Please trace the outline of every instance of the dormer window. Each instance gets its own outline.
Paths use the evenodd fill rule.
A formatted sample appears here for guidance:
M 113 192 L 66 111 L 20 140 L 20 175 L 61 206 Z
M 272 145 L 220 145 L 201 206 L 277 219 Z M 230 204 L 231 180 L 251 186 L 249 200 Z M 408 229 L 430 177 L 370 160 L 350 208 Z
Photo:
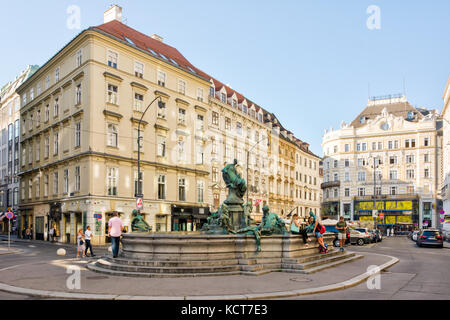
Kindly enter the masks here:
M 212 97 L 214 97 L 214 90 L 215 92 L 214 87 L 210 87 L 209 90 L 209 95 Z
M 414 112 L 413 111 L 409 111 L 407 115 L 407 119 L 410 120 L 414 119 Z
M 225 93 L 221 93 L 221 101 L 224 103 L 226 103 L 226 97 Z
M 363 116 L 361 117 L 360 118 L 360 123 L 362 124 L 366 123 L 366 118 L 367 117 Z

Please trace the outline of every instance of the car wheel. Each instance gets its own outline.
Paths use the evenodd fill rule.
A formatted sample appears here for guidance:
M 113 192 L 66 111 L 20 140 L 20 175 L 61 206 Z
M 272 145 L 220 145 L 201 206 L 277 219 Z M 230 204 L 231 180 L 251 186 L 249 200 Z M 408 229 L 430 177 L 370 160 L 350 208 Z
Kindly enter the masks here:
M 364 241 L 365 243 L 364 239 L 358 239 L 357 244 L 361 246 L 364 245 Z
M 336 238 L 333 242 L 334 247 L 340 247 L 340 241 L 337 239 Z

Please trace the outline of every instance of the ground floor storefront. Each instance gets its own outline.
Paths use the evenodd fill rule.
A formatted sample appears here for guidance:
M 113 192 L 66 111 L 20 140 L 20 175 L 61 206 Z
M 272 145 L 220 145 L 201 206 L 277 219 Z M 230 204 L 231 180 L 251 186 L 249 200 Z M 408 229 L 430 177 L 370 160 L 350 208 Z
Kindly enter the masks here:
M 83 230 L 90 226 L 93 236 L 91 241 L 95 246 L 111 242 L 108 235 L 108 222 L 116 211 L 124 224 L 124 232 L 131 232 L 131 225 L 133 218 L 132 212 L 136 209 L 136 199 L 130 199 L 92 198 L 85 198 L 55 201 L 24 206 L 19 209 L 18 218 L 18 226 L 19 238 L 26 238 L 26 230 L 30 228 L 32 239 L 75 244 L 78 231 Z M 209 214 L 209 207 L 201 207 L 193 205 L 176 205 L 160 201 L 148 201 L 144 200 L 144 207 L 141 214 L 153 232 L 188 231 L 199 231 Z M 50 232 L 53 228 L 57 231 L 54 237 Z

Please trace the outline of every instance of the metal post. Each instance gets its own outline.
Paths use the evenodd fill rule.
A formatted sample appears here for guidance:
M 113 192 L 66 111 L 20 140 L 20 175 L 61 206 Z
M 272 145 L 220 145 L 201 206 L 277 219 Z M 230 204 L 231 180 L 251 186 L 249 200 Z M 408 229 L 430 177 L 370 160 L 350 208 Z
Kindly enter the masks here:
M 374 172 L 374 210 L 377 211 L 376 208 L 376 158 L 374 158 L 373 168 Z M 374 227 L 376 231 L 377 218 L 375 215 L 374 220 Z M 377 239 L 376 237 L 376 241 L 377 243 Z
M 247 160 L 246 173 L 247 189 L 247 195 L 246 199 L 247 197 L 246 205 L 248 205 L 249 191 L 248 179 L 249 163 L 249 152 L 250 152 L 248 149 L 247 154 Z
M 8 252 L 10 249 L 10 240 L 11 224 L 11 219 L 8 219 Z

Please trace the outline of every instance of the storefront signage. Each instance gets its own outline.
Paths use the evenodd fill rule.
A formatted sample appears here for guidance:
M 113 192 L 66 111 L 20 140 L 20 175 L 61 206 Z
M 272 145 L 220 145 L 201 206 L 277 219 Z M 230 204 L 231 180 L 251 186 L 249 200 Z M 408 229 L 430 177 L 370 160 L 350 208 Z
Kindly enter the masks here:
M 396 210 L 401 211 L 408 210 L 412 210 L 412 201 L 385 201 L 384 203 L 382 202 L 376 202 L 375 206 L 377 210 L 387 210 L 391 211 Z M 373 201 L 369 202 L 361 202 L 358 204 L 359 208 L 359 210 L 374 210 L 374 205 Z M 385 204 L 385 208 L 384 209 L 383 204 Z
M 388 224 L 395 224 L 396 222 L 395 216 L 386 216 L 385 219 L 385 223 Z

